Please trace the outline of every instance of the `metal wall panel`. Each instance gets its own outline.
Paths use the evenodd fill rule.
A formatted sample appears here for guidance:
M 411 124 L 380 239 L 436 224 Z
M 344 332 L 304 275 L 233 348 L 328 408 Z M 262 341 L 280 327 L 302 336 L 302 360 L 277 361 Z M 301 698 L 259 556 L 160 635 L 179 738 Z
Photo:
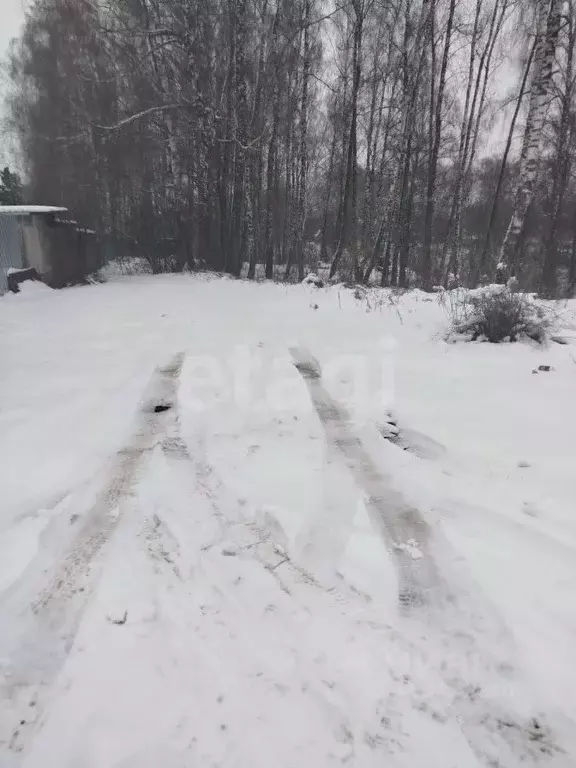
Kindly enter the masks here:
M 14 268 L 19 269 L 24 267 L 24 261 L 19 218 L 13 215 L 4 215 L 0 212 L 0 296 L 8 290 L 7 277 L 7 273 L 10 268 Z

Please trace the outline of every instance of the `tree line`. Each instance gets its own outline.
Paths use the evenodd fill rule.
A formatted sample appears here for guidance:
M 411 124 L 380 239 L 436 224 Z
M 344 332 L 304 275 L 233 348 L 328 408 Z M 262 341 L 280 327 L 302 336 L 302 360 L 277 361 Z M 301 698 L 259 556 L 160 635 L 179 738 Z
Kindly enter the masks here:
M 18 138 L 30 201 L 67 206 L 80 221 L 125 243 L 148 261 L 154 272 L 204 268 L 253 277 L 302 279 L 306 271 L 324 264 L 333 278 L 395 286 L 475 285 L 501 274 L 514 275 L 522 286 L 551 295 L 572 292 L 576 284 L 576 188 L 572 158 L 576 135 L 574 53 L 576 34 L 573 0 L 229 0 L 34 0 L 20 39 L 14 42 L 7 67 L 12 87 L 8 101 L 10 128 Z M 503 76 L 519 69 L 512 95 L 499 85 Z M 504 139 L 491 151 L 495 120 Z

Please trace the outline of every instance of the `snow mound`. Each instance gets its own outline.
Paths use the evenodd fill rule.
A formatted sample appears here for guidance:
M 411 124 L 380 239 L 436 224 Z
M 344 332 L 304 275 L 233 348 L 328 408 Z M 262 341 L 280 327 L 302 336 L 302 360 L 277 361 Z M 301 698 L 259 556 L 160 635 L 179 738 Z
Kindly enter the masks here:
M 53 290 L 43 282 L 36 280 L 27 280 L 18 284 L 19 292 L 15 293 L 10 292 L 6 294 L 4 298 L 9 298 L 20 300 L 23 298 L 28 299 L 33 299 L 53 293 Z

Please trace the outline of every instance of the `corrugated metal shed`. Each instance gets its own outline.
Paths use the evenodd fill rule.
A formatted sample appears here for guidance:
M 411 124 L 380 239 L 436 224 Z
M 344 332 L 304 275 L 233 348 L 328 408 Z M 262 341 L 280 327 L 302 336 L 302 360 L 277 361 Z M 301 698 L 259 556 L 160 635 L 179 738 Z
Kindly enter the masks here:
M 33 216 L 42 215 L 51 215 L 66 212 L 67 208 L 56 206 L 32 205 L 0 205 L 0 296 L 8 291 L 8 274 L 10 270 L 21 269 L 31 265 L 26 263 L 22 224 L 26 222 L 31 222 Z
M 23 269 L 34 270 L 37 276 L 51 287 L 58 288 L 84 282 L 88 274 L 96 271 L 104 264 L 104 252 L 100 238 L 95 231 L 80 227 L 77 223 L 58 217 L 69 209 L 59 206 L 13 205 L 0 207 L 0 295 L 6 292 L 14 279 L 8 279 L 11 272 Z
M 17 218 L 13 216 L 0 215 L 0 295 L 4 294 L 8 289 L 8 283 L 7 276 L 10 269 L 20 269 L 25 267 L 24 261 L 23 246 L 20 226 Z

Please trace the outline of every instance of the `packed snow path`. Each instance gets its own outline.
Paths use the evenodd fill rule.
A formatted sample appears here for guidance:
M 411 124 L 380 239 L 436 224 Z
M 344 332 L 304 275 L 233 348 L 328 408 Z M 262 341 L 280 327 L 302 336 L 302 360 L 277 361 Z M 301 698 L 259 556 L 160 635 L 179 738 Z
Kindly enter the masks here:
M 536 383 L 530 372 L 542 352 L 530 348 L 444 347 L 435 335 L 442 319 L 438 309 L 415 294 L 397 308 L 369 314 L 346 293 L 179 277 L 124 280 L 98 287 L 26 294 L 0 302 L 0 462 L 5 498 L 0 525 L 0 766 L 47 767 L 315 766 L 572 766 L 573 758 L 576 538 L 569 500 L 575 488 L 560 464 L 548 467 L 544 455 L 558 449 L 568 471 L 575 449 L 554 409 L 568 409 L 574 381 L 569 349 L 546 352 L 555 374 Z M 478 391 L 467 394 L 462 378 L 479 358 L 485 397 L 493 404 L 506 376 L 522 394 L 528 425 L 520 435 L 510 402 L 491 427 L 516 464 L 528 457 L 532 466 L 512 472 L 504 455 L 481 453 Z M 383 441 L 379 431 L 391 406 L 396 409 L 407 440 L 426 461 Z M 381 384 L 384 369 L 388 400 L 366 388 L 364 401 L 348 397 L 359 359 Z M 301 378 L 288 350 L 303 342 L 318 356 L 326 379 Z M 431 590 L 408 606 L 401 575 L 403 565 Z M 374 514 L 409 509 L 410 528 L 381 527 Z M 442 406 L 451 385 L 445 367 L 461 376 L 448 410 Z M 445 431 L 454 409 L 460 417 Z
M 399 603 L 403 613 L 420 618 L 423 644 L 430 647 L 437 643 L 439 653 L 446 657 L 438 666 L 446 683 L 456 691 L 452 711 L 476 754 L 482 762 L 506 764 L 511 758 L 507 754 L 509 745 L 498 742 L 510 734 L 516 742 L 512 746 L 526 757 L 539 753 L 549 755 L 556 749 L 539 718 L 535 716 L 523 724 L 498 704 L 483 701 L 486 683 L 501 685 L 500 697 L 505 697 L 513 678 L 511 664 L 503 658 L 487 658 L 487 650 L 508 643 L 504 625 L 494 623 L 491 608 L 470 588 L 466 593 L 456 581 L 453 586 L 440 573 L 435 556 L 449 565 L 448 547 L 441 546 L 421 513 L 392 488 L 391 479 L 377 466 L 355 431 L 349 413 L 330 396 L 323 384 L 321 367 L 309 350 L 298 347 L 291 350 L 293 362 L 306 382 L 316 411 L 325 429 L 328 442 L 339 449 L 352 476 L 365 496 L 366 509 L 375 531 L 381 535 L 396 565 Z M 536 750 L 530 749 L 530 742 L 537 742 Z
M 99 573 L 95 560 L 112 535 L 134 485 L 139 464 L 144 455 L 165 439 L 166 423 L 165 412 L 175 405 L 177 380 L 182 366 L 182 356 L 180 355 L 169 364 L 157 370 L 147 389 L 133 434 L 111 463 L 105 484 L 91 508 L 86 512 L 68 546 L 52 567 L 47 568 L 40 555 L 19 582 L 7 592 L 3 608 L 4 629 L 2 640 L 2 657 L 8 660 L 4 685 L 0 689 L 1 700 L 21 703 L 4 724 L 4 740 L 13 754 L 23 754 L 29 745 L 35 727 L 44 710 L 57 674 L 71 647 L 83 612 L 90 597 Z M 27 622 L 17 621 L 25 605 L 31 609 Z

